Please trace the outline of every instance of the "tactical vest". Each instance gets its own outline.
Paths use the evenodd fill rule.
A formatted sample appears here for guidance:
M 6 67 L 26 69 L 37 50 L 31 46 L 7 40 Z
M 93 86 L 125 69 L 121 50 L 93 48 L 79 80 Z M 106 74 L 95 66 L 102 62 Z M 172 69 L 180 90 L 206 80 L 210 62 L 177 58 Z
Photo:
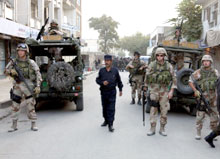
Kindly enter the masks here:
M 144 74 L 144 70 L 145 69 L 141 70 L 138 69 L 142 66 L 144 65 L 142 65 L 140 60 L 137 61 L 139 62 L 137 62 L 133 60 L 132 63 L 132 64 L 134 67 L 134 68 L 130 70 L 130 73 L 133 75 L 143 75 Z
M 36 80 L 36 75 L 35 71 L 31 65 L 29 59 L 25 61 L 16 60 L 16 63 L 19 68 L 23 74 L 23 75 L 25 79 L 29 79 L 33 82 L 37 81 Z
M 208 70 L 204 70 L 202 67 L 200 70 L 201 77 L 202 78 L 198 79 L 198 83 L 203 92 L 205 91 L 214 90 L 216 89 L 217 82 L 217 78 L 218 78 L 216 74 L 214 69 Z
M 164 65 L 160 66 L 155 60 L 152 65 L 153 67 L 153 72 L 151 74 L 147 75 L 147 80 L 148 84 L 158 84 L 162 85 L 169 86 L 169 85 L 172 80 L 172 76 L 170 72 L 169 65 L 169 63 L 165 61 Z

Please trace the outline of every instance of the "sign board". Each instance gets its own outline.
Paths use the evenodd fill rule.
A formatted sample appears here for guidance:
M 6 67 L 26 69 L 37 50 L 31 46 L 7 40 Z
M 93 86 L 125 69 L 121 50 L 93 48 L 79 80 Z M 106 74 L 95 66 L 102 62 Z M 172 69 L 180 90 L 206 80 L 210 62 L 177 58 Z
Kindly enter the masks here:
M 36 38 L 39 32 L 39 30 L 31 28 L 21 24 L 17 23 L 13 21 L 8 20 L 4 18 L 0 18 L 0 33 L 21 38 L 25 38 L 29 37 Z

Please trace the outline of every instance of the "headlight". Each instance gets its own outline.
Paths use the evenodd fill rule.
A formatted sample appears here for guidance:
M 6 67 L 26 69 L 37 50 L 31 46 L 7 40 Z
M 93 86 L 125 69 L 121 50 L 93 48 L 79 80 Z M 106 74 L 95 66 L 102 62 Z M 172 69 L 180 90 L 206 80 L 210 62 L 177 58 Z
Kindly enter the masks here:
M 74 85 L 72 88 L 73 92 L 75 89 Z

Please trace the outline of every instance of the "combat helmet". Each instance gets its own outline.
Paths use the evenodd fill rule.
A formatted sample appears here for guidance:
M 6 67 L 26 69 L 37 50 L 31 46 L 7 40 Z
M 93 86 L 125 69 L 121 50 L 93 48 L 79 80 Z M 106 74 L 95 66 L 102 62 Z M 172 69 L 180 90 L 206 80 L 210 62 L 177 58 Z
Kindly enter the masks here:
M 19 50 L 26 51 L 26 53 L 29 53 L 29 49 L 27 44 L 23 43 L 19 43 L 21 44 L 18 44 L 16 50 L 19 51 Z
M 140 53 L 137 51 L 134 52 L 134 57 L 136 55 L 140 56 Z
M 58 24 L 57 20 L 53 19 L 52 21 L 51 19 L 50 25 L 54 24 L 57 25 L 58 25 Z
M 210 62 L 213 63 L 213 60 L 211 56 L 209 55 L 204 55 L 202 58 L 201 62 L 202 60 L 202 62 L 206 60 L 208 61 L 212 61 Z
M 163 55 L 167 56 L 167 51 L 163 48 L 157 48 L 155 53 L 155 57 L 157 54 L 165 54 Z

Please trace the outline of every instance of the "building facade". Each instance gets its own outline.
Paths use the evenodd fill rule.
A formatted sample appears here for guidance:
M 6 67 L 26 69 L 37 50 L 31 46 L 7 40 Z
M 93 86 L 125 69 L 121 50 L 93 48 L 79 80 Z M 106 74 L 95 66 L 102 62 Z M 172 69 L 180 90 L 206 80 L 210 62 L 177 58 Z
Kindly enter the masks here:
M 49 17 L 49 22 L 54 19 L 58 22 L 61 30 L 68 36 L 81 37 L 82 26 L 81 17 L 81 0 L 0 0 L 0 77 L 4 74 L 3 72 L 5 67 L 8 62 L 8 56 L 15 56 L 17 43 L 24 42 L 25 38 L 29 37 L 36 38 L 42 25 L 45 23 L 45 19 Z
M 197 0 L 198 5 L 202 5 L 202 20 L 201 18 L 203 25 L 203 33 L 201 38 L 202 38 L 204 45 L 203 43 L 203 47 L 208 48 L 209 48 L 207 54 L 209 54 L 213 57 L 214 63 L 214 67 L 220 71 L 220 62 L 219 64 L 220 58 L 220 11 L 219 13 L 220 7 L 220 0 Z
M 147 49 L 147 55 L 150 56 L 152 52 L 154 47 L 155 47 L 159 44 L 163 44 L 161 43 L 165 40 L 169 40 L 174 38 L 174 28 L 170 26 L 159 26 L 155 28 L 155 29 L 150 35 L 149 47 Z

